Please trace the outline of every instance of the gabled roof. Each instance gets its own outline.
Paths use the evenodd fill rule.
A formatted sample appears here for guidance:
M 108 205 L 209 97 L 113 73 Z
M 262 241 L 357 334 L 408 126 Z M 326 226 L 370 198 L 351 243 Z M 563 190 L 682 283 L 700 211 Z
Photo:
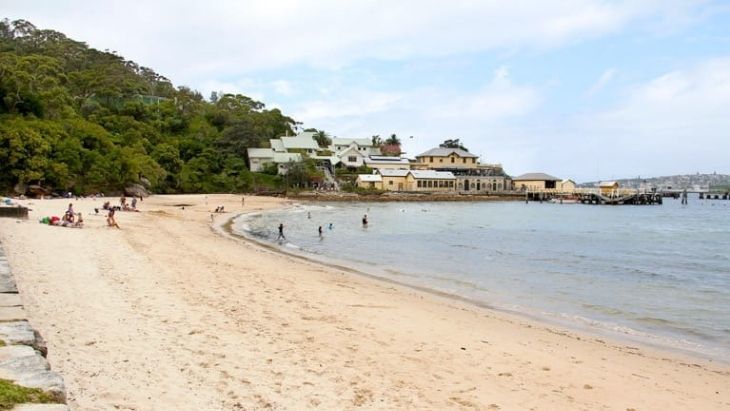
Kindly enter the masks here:
M 349 147 L 337 153 L 337 155 L 341 157 L 345 155 L 350 152 L 357 153 L 358 156 L 365 157 L 363 153 L 359 151 L 356 145 L 350 145 Z
M 410 171 L 411 170 L 397 169 L 379 169 L 378 168 L 377 173 L 385 177 L 403 177 L 407 176 Z
M 247 149 L 248 157 L 251 158 L 268 158 L 273 159 L 274 155 L 274 151 L 272 149 L 268 148 L 249 148 Z
M 286 149 L 283 144 L 281 139 L 269 139 L 271 147 L 274 151 L 281 152 L 286 152 Z
M 416 156 L 416 157 L 433 156 L 444 157 L 454 153 L 460 157 L 473 158 L 479 157 L 462 149 L 456 148 L 448 148 L 438 147 L 429 150 L 423 153 Z
M 382 176 L 378 174 L 359 174 L 357 179 L 364 182 L 381 182 L 382 180 Z
M 601 182 L 599 183 L 599 187 L 611 187 L 620 185 L 615 181 L 604 181 L 606 182 Z
M 561 181 L 561 179 L 544 173 L 527 173 L 514 178 L 513 177 L 513 181 Z
M 452 172 L 446 172 L 430 170 L 411 170 L 410 173 L 417 179 L 456 179 Z
M 367 138 L 332 138 L 332 145 L 341 146 L 346 146 L 354 143 L 361 147 L 366 147 L 364 146 L 372 147 L 373 145 L 372 140 Z
M 308 149 L 319 150 L 320 148 L 316 141 L 315 141 L 313 137 L 315 133 L 313 132 L 301 132 L 297 136 L 289 137 L 281 137 L 280 139 L 285 149 Z

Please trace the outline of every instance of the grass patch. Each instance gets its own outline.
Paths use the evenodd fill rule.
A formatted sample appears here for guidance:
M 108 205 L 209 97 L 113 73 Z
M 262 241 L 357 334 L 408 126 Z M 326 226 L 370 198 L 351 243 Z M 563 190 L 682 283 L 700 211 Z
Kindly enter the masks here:
M 0 410 L 11 410 L 16 404 L 31 403 L 59 403 L 53 397 L 53 396 L 37 388 L 30 388 L 18 386 L 11 381 L 0 379 Z

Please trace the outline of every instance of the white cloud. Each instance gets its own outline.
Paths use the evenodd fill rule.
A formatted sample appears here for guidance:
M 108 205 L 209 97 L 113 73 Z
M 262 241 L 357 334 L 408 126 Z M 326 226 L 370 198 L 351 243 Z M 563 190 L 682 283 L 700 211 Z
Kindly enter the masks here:
M 484 86 L 470 93 L 450 91 L 439 88 L 419 88 L 397 92 L 378 92 L 362 89 L 340 89 L 323 86 L 327 91 L 316 98 L 300 103 L 293 111 L 293 117 L 304 122 L 304 126 L 315 126 L 338 136 L 367 137 L 377 134 L 387 136 L 394 133 L 400 136 L 409 155 L 414 155 L 436 145 L 447 138 L 461 138 L 474 153 L 484 156 L 484 161 L 521 163 L 528 160 L 526 154 L 529 150 L 512 140 L 520 131 L 510 130 L 510 123 L 523 121 L 538 108 L 542 101 L 540 90 L 532 86 L 512 82 L 507 67 L 500 67 Z
M 302 64 L 337 68 L 367 58 L 401 60 L 416 57 L 438 57 L 489 50 L 521 48 L 536 49 L 554 47 L 616 32 L 632 22 L 648 18 L 673 21 L 675 16 L 692 15 L 693 2 L 680 1 L 638 0 L 609 2 L 597 0 L 512 1 L 506 2 L 457 0 L 449 2 L 408 0 L 397 2 L 366 1 L 346 2 L 331 0 L 312 2 L 284 0 L 194 2 L 162 1 L 136 3 L 127 1 L 94 2 L 78 0 L 70 2 L 28 1 L 4 4 L 5 14 L 12 18 L 27 18 L 42 27 L 57 29 L 101 49 L 112 49 L 145 65 L 153 67 L 177 82 L 197 86 L 201 79 L 250 73 L 259 70 Z
M 627 88 L 624 92 L 622 101 L 609 108 L 570 119 L 547 132 L 554 144 L 550 146 L 543 146 L 542 159 L 536 159 L 536 164 L 557 167 L 557 172 L 583 180 L 592 179 L 670 174 L 699 171 L 709 172 L 727 170 L 730 135 L 730 58 L 717 58 L 672 71 Z

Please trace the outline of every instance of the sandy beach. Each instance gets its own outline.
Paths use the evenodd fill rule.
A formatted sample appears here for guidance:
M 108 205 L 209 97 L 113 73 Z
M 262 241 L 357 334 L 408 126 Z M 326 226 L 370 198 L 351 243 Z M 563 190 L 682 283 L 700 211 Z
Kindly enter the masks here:
M 70 200 L 34 200 L 24 202 L 33 209 L 30 220 L 0 219 L 0 236 L 31 322 L 47 340 L 51 367 L 64 375 L 72 410 L 113 410 L 355 409 L 606 410 L 730 410 L 730 366 L 576 332 L 302 260 L 227 235 L 219 228 L 236 214 L 285 206 L 288 200 L 247 196 L 243 208 L 240 196 L 226 195 L 153 196 L 138 204 L 142 213 L 121 212 L 116 216 L 121 230 L 106 227 L 104 216 L 92 213 L 102 199 L 73 201 L 75 209 L 84 213 L 86 225 L 82 230 L 38 224 L 40 217 L 62 214 Z M 210 211 L 222 204 L 228 212 L 211 216 Z

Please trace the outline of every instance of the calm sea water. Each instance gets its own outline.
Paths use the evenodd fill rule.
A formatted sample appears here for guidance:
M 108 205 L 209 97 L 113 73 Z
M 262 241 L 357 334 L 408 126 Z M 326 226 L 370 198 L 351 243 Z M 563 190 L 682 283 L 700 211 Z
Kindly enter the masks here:
M 649 343 L 692 351 L 711 358 L 730 361 L 730 201 L 708 201 L 694 198 L 685 207 L 677 200 L 666 200 L 663 206 L 593 206 L 589 205 L 509 202 L 489 203 L 343 203 L 302 205 L 290 209 L 238 217 L 233 229 L 251 237 L 326 261 L 335 261 L 375 275 L 472 299 L 498 308 L 515 311 L 580 328 L 588 328 L 599 333 L 616 334 Z M 278 223 L 284 223 L 286 241 L 277 241 Z M 369 225 L 364 229 L 361 222 L 363 214 L 368 214 Z M 325 232 L 321 238 L 317 231 L 320 224 Z

